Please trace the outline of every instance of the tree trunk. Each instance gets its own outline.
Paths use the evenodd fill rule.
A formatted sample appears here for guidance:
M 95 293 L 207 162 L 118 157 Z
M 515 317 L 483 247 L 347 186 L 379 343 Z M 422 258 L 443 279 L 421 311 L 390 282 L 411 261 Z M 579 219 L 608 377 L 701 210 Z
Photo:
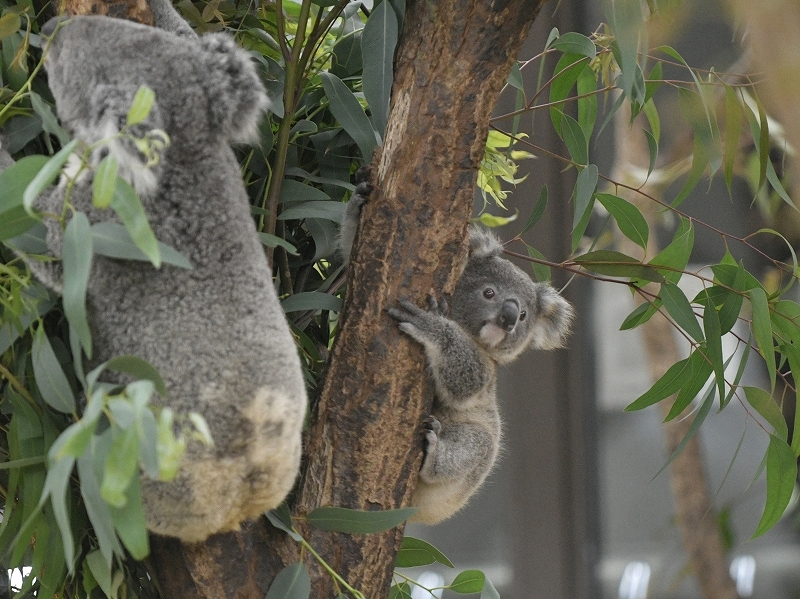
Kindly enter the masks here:
M 396 325 L 384 312 L 403 296 L 422 304 L 427 293 L 452 292 L 458 270 L 454 268 L 465 256 L 466 229 L 472 210 L 477 167 L 483 155 L 490 114 L 521 44 L 544 0 L 444 0 L 409 2 L 398 52 L 392 107 L 383 150 L 374 169 L 375 192 L 364 209 L 363 224 L 353 252 L 341 330 L 319 400 L 313 409 L 306 445 L 305 467 L 291 511 L 300 518 L 316 507 L 326 505 L 377 510 L 408 506 L 422 457 L 421 422 L 429 410 L 433 392 L 425 380 L 422 350 L 400 334 Z M 277 571 L 300 558 L 299 545 L 261 520 L 246 525 L 240 532 L 215 536 L 202 544 L 184 545 L 173 539 L 153 537 L 151 564 L 166 599 L 262 599 Z M 387 596 L 395 555 L 402 538 L 402 527 L 376 535 L 347 535 L 317 530 L 295 521 L 302 534 L 334 570 L 369 599 Z M 336 597 L 332 580 L 307 552 L 303 557 L 312 577 L 312 598 Z M 93 4 L 72 2 L 73 13 L 102 12 Z

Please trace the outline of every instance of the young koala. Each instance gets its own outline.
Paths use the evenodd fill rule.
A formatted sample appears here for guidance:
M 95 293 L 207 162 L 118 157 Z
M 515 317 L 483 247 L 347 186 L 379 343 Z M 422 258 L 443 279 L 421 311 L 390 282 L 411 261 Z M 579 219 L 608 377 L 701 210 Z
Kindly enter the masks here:
M 411 504 L 419 509 L 411 520 L 433 525 L 452 515 L 467 503 L 489 473 L 497 457 L 501 439 L 501 427 L 496 394 L 496 365 L 509 363 L 527 348 L 553 349 L 561 346 L 566 339 L 573 316 L 572 307 L 548 284 L 535 282 L 519 268 L 502 257 L 502 245 L 493 234 L 474 225 L 470 230 L 470 252 L 449 304 L 430 297 L 427 310 L 401 299 L 398 308 L 389 309 L 389 315 L 400 323 L 400 329 L 423 346 L 435 389 L 434 409 L 426 422 L 426 448 L 417 488 Z M 371 187 L 367 182 L 360 182 L 345 218 L 357 217 Z M 349 249 L 343 246 L 353 240 L 356 225 L 345 219 L 341 237 L 343 254 L 349 257 Z
M 176 480 L 165 482 L 142 477 L 142 493 L 148 529 L 194 543 L 218 532 L 238 529 L 240 523 L 278 505 L 292 488 L 299 467 L 302 427 L 307 400 L 299 356 L 272 283 L 272 275 L 254 225 L 239 166 L 229 144 L 257 139 L 258 126 L 267 98 L 250 56 L 227 35 L 184 36 L 118 19 L 86 15 L 44 25 L 43 34 L 52 38 L 45 64 L 61 123 L 89 146 L 120 133 L 136 90 L 143 84 L 155 91 L 155 104 L 146 121 L 128 132 L 166 142 L 160 130 L 170 139 L 155 166 L 149 165 L 136 144 L 124 135 L 95 149 L 94 164 L 110 151 L 119 163 L 119 172 L 137 190 L 156 238 L 179 251 L 193 265 L 191 269 L 94 256 L 88 285 L 87 308 L 94 347 L 90 367 L 116 356 L 132 354 L 151 362 L 163 376 L 168 394 L 153 401 L 178 413 L 198 412 L 205 418 L 213 439 L 213 448 L 190 440 Z M 112 211 L 92 205 L 92 174 L 78 175 L 68 199 L 74 208 L 88 215 L 91 224 L 118 220 Z M 67 173 L 59 185 L 38 198 L 34 206 L 46 215 L 63 213 Z M 33 273 L 56 290 L 61 288 L 61 261 L 43 262 L 27 258 Z M 61 256 L 63 233 L 59 221 L 45 216 L 48 250 L 55 259 Z M 105 380 L 123 384 L 127 379 L 109 374 Z

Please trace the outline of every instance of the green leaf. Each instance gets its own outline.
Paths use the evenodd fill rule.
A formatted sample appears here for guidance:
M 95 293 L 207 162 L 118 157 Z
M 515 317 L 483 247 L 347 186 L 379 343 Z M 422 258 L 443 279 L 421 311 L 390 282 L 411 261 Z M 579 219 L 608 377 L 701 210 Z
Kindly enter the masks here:
M 683 186 L 676 197 L 671 204 L 673 208 L 678 207 L 688 196 L 700 180 L 708 164 L 708 155 L 700 139 L 696 137 L 694 143 L 691 169 Z
M 692 367 L 690 363 L 690 359 L 686 358 L 676 363 L 668 369 L 666 373 L 659 378 L 648 391 L 643 394 L 625 408 L 624 411 L 636 411 L 651 406 L 676 393 L 688 381 L 691 374 Z
M 56 410 L 65 413 L 75 413 L 75 401 L 73 392 L 57 358 L 44 331 L 44 326 L 39 326 L 33 336 L 33 344 L 31 356 L 35 379 L 39 392 L 46 403 Z
M 405 536 L 400 549 L 397 555 L 395 567 L 413 567 L 427 565 L 438 562 L 452 568 L 454 567 L 448 558 L 440 551 L 437 548 L 423 540 L 408 536 Z
M 125 492 L 125 500 L 122 507 L 111 507 L 110 512 L 112 521 L 122 543 L 135 560 L 143 560 L 149 553 L 149 543 L 145 516 L 143 509 L 139 477 L 137 472 L 133 477 Z
M 125 179 L 117 178 L 113 197 L 110 205 L 120 218 L 134 243 L 147 257 L 156 268 L 160 267 L 162 261 L 158 242 L 147 219 L 142 203 L 135 191 Z
M 483 589 L 481 592 L 480 599 L 500 599 L 500 595 L 490 580 L 486 577 Z
M 703 319 L 703 323 L 706 336 L 707 349 L 706 356 L 711 362 L 718 388 L 720 398 L 724 398 L 725 394 L 724 385 L 725 385 L 724 374 L 724 359 L 722 351 L 721 330 L 720 323 L 717 311 L 713 304 L 709 303 L 704 307 Z
M 590 68 L 582 71 L 577 81 L 577 93 L 579 97 L 577 101 L 578 107 L 578 121 L 587 140 L 590 140 L 593 133 L 597 114 L 597 95 L 593 93 L 597 88 L 597 81 L 593 70 Z
M 291 255 L 298 256 L 299 254 L 295 246 L 283 239 L 275 235 L 264 233 L 259 233 L 259 238 L 262 244 L 268 247 L 282 247 Z
M 467 570 L 460 573 L 447 588 L 457 593 L 461 594 L 480 593 L 483 589 L 486 578 L 484 573 L 479 570 Z
M 93 189 L 93 205 L 102 209 L 109 207 L 114 194 L 117 176 L 118 176 L 118 164 L 113 155 L 109 153 L 99 164 L 94 174 L 92 183 Z
M 661 286 L 660 296 L 667 311 L 676 323 L 696 341 L 700 342 L 704 340 L 703 332 L 698 322 L 695 314 L 688 300 L 681 289 L 673 283 L 668 282 L 664 282 Z
M 60 173 L 62 168 L 77 145 L 78 140 L 72 140 L 57 153 L 46 161 L 46 162 L 27 185 L 23 193 L 22 203 L 27 212 L 31 212 L 34 201 L 45 189 L 53 183 Z M 9 172 L 15 167 L 11 166 L 8 170 Z
M 588 141 L 579 123 L 573 118 L 566 114 L 562 114 L 562 121 L 561 136 L 565 143 L 573 161 L 579 165 L 587 165 L 589 161 L 588 154 Z
M 640 34 L 643 30 L 645 21 L 643 17 L 640 4 L 636 2 L 625 1 L 621 2 L 604 3 L 604 11 L 615 38 L 615 57 L 621 73 L 620 77 L 624 94 L 629 100 L 638 102 L 641 106 L 644 102 L 645 90 L 643 77 L 637 61 L 639 50 Z
M 316 310 L 327 310 L 337 312 L 341 311 L 342 300 L 330 294 L 318 292 L 302 292 L 289 296 L 280 303 L 286 313 L 299 311 Z
M 309 574 L 305 566 L 302 562 L 300 562 L 287 566 L 276 575 L 264 599 L 309 599 L 311 588 L 311 583 Z
M 111 588 L 111 570 L 100 550 L 95 550 L 87 555 L 85 559 L 91 573 L 104 593 L 106 597 L 114 597 Z
M 655 282 L 662 282 L 666 279 L 653 268 L 643 265 L 640 261 L 619 252 L 608 250 L 598 250 L 600 251 L 589 252 L 573 259 L 574 262 L 591 271 L 605 275 L 635 278 Z
M 317 528 L 324 530 L 358 534 L 364 534 L 381 532 L 395 527 L 404 522 L 417 511 L 417 508 L 406 508 L 376 511 L 366 511 L 337 507 L 322 507 L 312 510 L 307 517 L 307 522 Z
M 155 92 L 150 88 L 145 85 L 141 85 L 137 90 L 135 94 L 130 108 L 127 115 L 127 125 L 132 126 L 143 122 L 149 115 L 155 100 Z
M 122 355 L 111 359 L 96 368 L 87 376 L 87 380 L 96 381 L 102 371 L 107 369 L 128 374 L 139 380 L 144 380 L 152 382 L 156 391 L 163 397 L 167 397 L 167 390 L 164 382 L 157 369 L 148 362 L 143 359 L 136 356 L 128 355 Z
M 14 12 L 9 12 L 0 17 L 0 40 L 9 36 L 18 31 L 22 27 L 21 19 L 18 13 Z
M 788 429 L 786 421 L 780 407 L 771 394 L 764 390 L 756 387 L 744 386 L 743 389 L 748 402 L 764 420 L 773 427 L 775 434 L 785 442 L 788 438 Z
M 549 281 L 551 280 L 551 268 L 546 264 L 535 262 L 531 262 L 535 280 L 540 282 Z M 527 248 L 528 254 L 531 258 L 541 260 L 546 260 L 545 256 L 535 248 L 528 246 Z
M 794 488 L 797 475 L 797 464 L 795 455 L 785 441 L 774 435 L 770 435 L 770 440 L 766 455 L 766 474 L 767 496 L 763 515 L 752 538 L 758 537 L 771 528 L 783 515 L 789 503 Z
M 596 54 L 596 48 L 594 43 L 587 37 L 575 32 L 568 32 L 557 38 L 552 44 L 553 47 L 565 53 L 580 54 L 589 58 L 590 60 L 595 58 Z
M 403 582 L 399 584 L 393 584 L 390 589 L 388 599 L 413 599 L 410 586 L 408 582 Z M 336 599 L 347 599 L 341 595 Z
M 136 471 L 139 452 L 139 440 L 135 428 L 131 428 L 124 430 L 118 431 L 113 441 L 105 464 L 104 473 L 101 489 L 101 496 L 111 506 L 118 508 L 125 506 L 127 499 L 126 492 Z
M 720 410 L 726 407 L 734 395 L 742 378 L 746 366 L 748 362 L 749 356 L 751 350 L 752 336 L 744 344 L 744 350 L 740 358 L 737 373 L 724 399 L 721 399 Z
M 271 524 L 277 528 L 284 531 L 295 541 L 300 542 L 303 540 L 301 535 L 296 532 L 293 528 L 290 511 L 285 502 L 283 502 L 278 508 L 268 511 L 266 515 Z
M 635 328 L 646 322 L 657 312 L 661 302 L 657 300 L 652 303 L 645 303 L 641 304 L 629 314 L 620 326 L 620 330 L 627 330 Z
M 23 206 L 20 205 L 4 212 L 0 212 L 0 241 L 4 241 L 12 239 L 25 233 L 38 223 L 39 220 L 29 215 Z
M 689 360 L 690 373 L 687 379 L 681 387 L 673 405 L 664 421 L 667 422 L 680 415 L 691 403 L 701 391 L 706 384 L 713 370 L 713 366 L 703 353 L 708 351 L 703 344 L 690 355 Z
M 87 216 L 81 212 L 75 212 L 67 225 L 64 233 L 62 261 L 63 265 L 63 308 L 71 329 L 76 334 L 85 353 L 88 358 L 92 358 L 92 341 L 87 317 L 86 306 L 87 289 L 92 262 L 93 248 L 90 225 Z
M 649 163 L 647 175 L 647 178 L 649 178 L 655 166 L 658 155 L 658 142 L 653 134 L 649 131 L 645 129 L 644 132 L 647 139 L 648 146 L 649 152 Z
M 583 220 L 592 207 L 592 201 L 597 185 L 599 175 L 596 165 L 590 164 L 581 170 L 577 177 L 575 191 L 575 210 L 573 216 L 573 230 Z
M 106 565 L 110 568 L 113 554 L 122 555 L 122 548 L 116 535 L 110 511 L 110 506 L 102 499 L 98 482 L 92 464 L 93 460 L 102 460 L 110 443 L 110 428 L 93 443 L 95 451 L 93 455 L 86 454 L 77 459 L 78 472 L 81 484 L 81 493 L 86 511 L 93 528 Z
M 393 80 L 393 66 L 395 50 L 398 38 L 398 19 L 389 1 L 385 1 L 375 6 L 364 27 L 361 44 L 363 61 L 362 82 L 363 92 L 372 113 L 372 120 L 378 133 L 383 136 L 388 118 L 390 97 Z
M 368 118 L 354 94 L 339 78 L 332 74 L 323 72 L 320 75 L 325 93 L 330 104 L 330 109 L 333 115 L 345 131 L 351 136 L 358 146 L 363 157 L 367 162 L 371 159 L 374 148 L 377 144 L 376 135 Z
M 622 198 L 609 194 L 597 194 L 597 199 L 608 211 L 615 219 L 622 233 L 629 239 L 644 249 L 646 249 L 649 236 L 649 228 L 645 219 L 637 207 Z
M 555 74 L 550 85 L 549 103 L 553 105 L 550 110 L 551 120 L 556 132 L 562 132 L 562 120 L 564 116 L 562 101 L 566 99 L 583 71 L 589 67 L 587 57 L 581 54 L 567 53 L 561 57 L 554 69 Z
M 136 245 L 126 227 L 115 222 L 103 221 L 91 226 L 94 253 L 105 256 L 118 259 L 142 261 L 151 262 L 150 258 Z M 157 243 L 162 263 L 170 264 L 181 268 L 192 269 L 192 265 L 189 260 L 173 248 L 161 242 Z
M 284 179 L 281 183 L 281 188 L 279 198 L 279 203 L 307 202 L 310 201 L 330 201 L 331 197 L 326 193 L 320 189 L 304 183 L 290 179 Z
M 729 193 L 731 192 L 731 187 L 736 156 L 739 154 L 739 143 L 741 135 L 743 118 L 742 109 L 736 91 L 732 88 L 725 85 L 725 142 L 723 148 L 723 168 L 725 180 Z
M 701 404 L 685 436 L 678 445 L 658 472 L 654 475 L 653 480 L 680 454 L 688 443 L 695 435 L 706 418 L 712 407 L 715 394 L 716 386 L 710 386 L 701 400 Z
M 278 217 L 278 220 L 297 220 L 309 218 L 320 218 L 330 220 L 337 223 L 342 221 L 345 212 L 346 204 L 340 202 L 324 201 L 309 201 L 291 205 L 293 206 L 284 209 Z
M 662 266 L 670 269 L 659 270 L 666 280 L 672 283 L 677 283 L 681 277 L 682 271 L 686 268 L 693 248 L 694 238 L 694 229 L 692 223 L 687 219 L 681 217 L 681 222 L 670 244 L 655 256 L 648 264 L 653 267 Z
M 65 457 L 50 464 L 39 504 L 41 506 L 49 496 L 54 515 L 60 531 L 64 548 L 65 560 L 72 569 L 75 549 L 71 526 L 71 521 L 66 502 L 66 495 L 70 477 L 75 461 L 73 457 Z
M 774 356 L 774 352 L 772 328 L 767 297 L 765 292 L 762 288 L 758 287 L 748 291 L 752 309 L 752 328 L 754 336 L 760 352 L 766 364 L 769 376 L 771 388 L 774 390 L 776 382 L 776 366 Z
M 656 145 L 656 155 L 657 153 L 657 148 L 660 138 L 661 125 L 660 120 L 655 104 L 652 100 L 648 100 L 644 105 L 642 109 L 646 116 L 651 129 L 652 140 Z M 648 176 L 655 165 L 655 161 L 651 151 L 651 164 Z
M 62 146 L 67 144 L 70 140 L 68 133 L 62 128 L 51 106 L 45 102 L 39 94 L 30 90 L 29 95 L 31 102 L 31 106 L 36 114 L 41 119 L 43 130 L 47 133 L 56 137 Z

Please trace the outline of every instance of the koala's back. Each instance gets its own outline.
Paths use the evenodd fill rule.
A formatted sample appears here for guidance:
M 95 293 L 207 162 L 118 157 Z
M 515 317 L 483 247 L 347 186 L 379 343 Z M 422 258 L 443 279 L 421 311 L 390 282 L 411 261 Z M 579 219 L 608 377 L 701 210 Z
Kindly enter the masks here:
M 254 224 L 238 164 L 229 144 L 250 137 L 256 130 L 266 96 L 248 56 L 226 36 L 192 40 L 117 19 L 77 17 L 56 32 L 46 66 L 60 119 L 89 145 L 107 137 L 109 128 L 124 120 L 131 93 L 144 84 L 156 91 L 154 114 L 172 142 L 139 195 L 156 238 L 179 251 L 193 266 L 189 269 L 95 256 L 88 287 L 87 304 L 94 345 L 93 365 L 125 353 L 140 356 L 155 366 L 165 380 L 168 396 L 154 401 L 179 413 L 198 412 L 205 418 L 214 441 L 213 448 L 191 439 L 177 478 L 169 483 L 142 478 L 143 500 L 149 529 L 193 543 L 218 532 L 236 529 L 240 523 L 278 505 L 291 489 L 299 467 L 302 425 L 307 399 L 298 353 L 272 283 L 272 275 Z M 116 219 L 111 212 L 93 207 L 91 178 L 76 183 L 69 201 L 93 223 Z M 55 255 L 60 255 L 60 225 L 48 222 L 48 244 Z M 45 213 L 64 203 L 64 186 L 60 186 L 43 201 Z M 121 153 L 121 162 L 137 155 Z

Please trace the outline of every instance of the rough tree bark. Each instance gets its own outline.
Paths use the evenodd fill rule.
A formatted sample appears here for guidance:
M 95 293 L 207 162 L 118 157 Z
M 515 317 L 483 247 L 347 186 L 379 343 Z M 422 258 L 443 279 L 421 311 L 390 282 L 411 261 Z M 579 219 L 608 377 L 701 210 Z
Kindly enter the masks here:
M 293 514 L 301 517 L 317 506 L 330 505 L 373 510 L 408 506 L 422 456 L 420 422 L 430 408 L 431 389 L 426 387 L 422 351 L 401 336 L 384 311 L 402 296 L 421 302 L 431 290 L 439 294 L 453 290 L 455 267 L 465 256 L 466 227 L 472 210 L 477 167 L 482 156 L 491 110 L 519 49 L 544 0 L 441 0 L 433 3 L 419 0 L 408 3 L 398 54 L 392 106 L 384 147 L 374 169 L 375 191 L 365 210 L 351 265 L 341 333 L 335 346 L 322 393 L 313 410 L 306 446 L 306 466 L 293 503 Z M 151 562 L 166 599 L 262 599 L 274 575 L 285 565 L 300 560 L 297 544 L 262 520 L 246 525 L 241 532 L 215 536 L 203 544 L 183 545 L 172 539 L 153 538 Z M 402 538 L 402 528 L 375 535 L 348 535 L 324 532 L 300 525 L 302 534 L 335 570 L 370 599 L 386 596 L 390 584 L 393 560 Z M 312 575 L 312 598 L 335 597 L 336 593 L 329 578 L 307 554 L 303 557 Z M 81 0 L 69 0 L 72 13 L 113 13 Z

